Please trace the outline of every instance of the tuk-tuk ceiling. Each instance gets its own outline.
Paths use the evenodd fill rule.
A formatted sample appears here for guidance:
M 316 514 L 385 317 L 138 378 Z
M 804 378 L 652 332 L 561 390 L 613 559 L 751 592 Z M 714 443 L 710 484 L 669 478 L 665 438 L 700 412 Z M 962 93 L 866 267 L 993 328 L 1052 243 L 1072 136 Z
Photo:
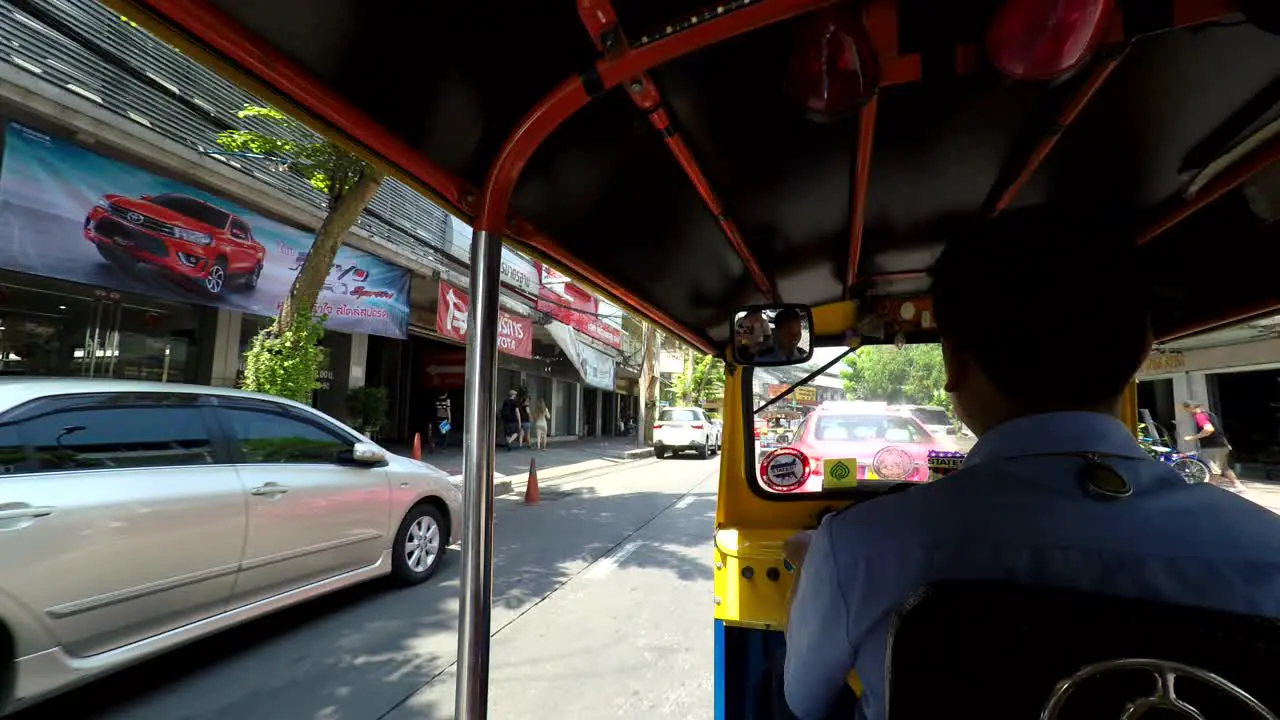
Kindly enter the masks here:
M 546 93 L 599 57 L 573 2 L 477 0 L 386 5 L 348 0 L 113 2 L 132 18 L 149 10 L 198 40 L 333 127 L 353 107 L 374 120 L 406 150 L 388 159 L 459 210 L 474 211 L 474 193 L 508 134 Z M 849 250 L 857 119 L 826 123 L 808 121 L 786 97 L 787 76 L 800 21 L 793 18 L 668 62 L 650 72 L 669 115 L 756 260 L 788 302 L 820 303 L 842 298 Z M 622 89 L 604 94 L 564 122 L 531 158 L 516 189 L 512 211 L 533 224 L 518 225 L 548 253 L 598 271 L 603 289 L 635 297 L 696 334 L 704 348 L 725 339 L 732 307 L 764 299 L 747 267 L 648 121 Z M 860 292 L 915 292 L 928 287 L 923 275 L 940 249 L 947 220 L 979 213 L 1006 165 L 1021 154 L 1029 136 L 1044 135 L 1059 107 L 1078 93 L 1088 71 L 1054 84 L 1014 83 L 981 66 L 957 74 L 959 48 L 977 45 L 998 0 L 965 3 L 902 0 L 896 4 L 896 57 L 916 56 L 923 78 L 880 88 L 858 273 Z M 1162 1 L 1172 24 L 1186 21 L 1191 5 L 1202 8 L 1197 25 L 1141 37 L 1099 86 L 1012 203 L 1016 207 L 1053 203 L 1105 223 L 1143 230 L 1180 197 L 1188 155 L 1280 76 L 1280 41 L 1247 23 L 1216 21 L 1235 3 Z M 1274 227 L 1259 227 L 1257 212 L 1235 191 L 1147 244 L 1152 266 L 1164 281 L 1152 299 L 1158 335 L 1177 335 L 1227 315 L 1247 316 L 1280 304 L 1269 270 L 1280 258 Z M 705 5 L 687 0 L 618 0 L 614 4 L 629 39 Z M 1189 265 L 1203 257 L 1213 276 L 1232 279 L 1205 293 L 1187 278 Z M 758 0 L 753 4 L 800 5 L 800 0 Z M 375 147 L 371 122 L 358 139 Z M 894 8 L 890 0 L 870 0 L 870 5 Z

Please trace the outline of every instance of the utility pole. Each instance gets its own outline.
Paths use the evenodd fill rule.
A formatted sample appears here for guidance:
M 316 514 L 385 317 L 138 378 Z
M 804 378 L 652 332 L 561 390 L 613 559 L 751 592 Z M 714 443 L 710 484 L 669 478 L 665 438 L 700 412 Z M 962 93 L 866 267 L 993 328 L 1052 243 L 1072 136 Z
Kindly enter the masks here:
M 652 425 L 657 416 L 657 389 L 659 382 L 659 376 L 656 360 L 658 353 L 657 331 L 654 325 L 642 318 L 642 363 L 640 383 L 641 406 L 638 420 L 637 447 L 648 447 L 652 440 Z

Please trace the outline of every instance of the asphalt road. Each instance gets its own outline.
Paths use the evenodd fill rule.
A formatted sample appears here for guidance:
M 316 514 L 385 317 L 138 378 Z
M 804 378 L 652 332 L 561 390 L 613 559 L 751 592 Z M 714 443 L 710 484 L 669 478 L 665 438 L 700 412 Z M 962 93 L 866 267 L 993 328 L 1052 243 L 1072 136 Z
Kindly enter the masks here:
M 498 499 L 495 529 L 495 577 L 489 718 L 702 718 L 712 713 L 712 572 L 709 546 L 713 525 L 718 461 L 679 458 L 612 469 L 547 488 L 540 505 L 528 508 L 511 499 Z M 460 555 L 453 553 L 433 580 L 416 588 L 395 591 L 377 583 L 336 594 L 260 620 L 187 647 L 36 706 L 15 717 L 24 720 L 53 717 L 127 720 L 402 720 L 452 717 Z

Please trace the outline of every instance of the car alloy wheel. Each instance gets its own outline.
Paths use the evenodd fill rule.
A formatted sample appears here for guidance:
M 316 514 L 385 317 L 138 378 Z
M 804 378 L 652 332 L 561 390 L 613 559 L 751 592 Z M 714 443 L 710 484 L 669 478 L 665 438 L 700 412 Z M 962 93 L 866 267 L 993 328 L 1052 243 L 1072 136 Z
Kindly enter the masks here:
M 441 564 L 447 550 L 448 534 L 447 523 L 441 509 L 429 502 L 422 502 L 410 509 L 399 525 L 392 548 L 392 577 L 399 584 L 408 586 L 420 583 L 431 577 Z
M 247 280 L 247 285 L 251 288 L 257 288 L 263 268 L 262 264 L 257 264 Z
M 427 515 L 423 515 L 412 522 L 407 530 L 405 540 L 405 557 L 407 566 L 416 573 L 423 573 L 433 565 L 439 553 L 441 538 L 440 528 L 434 519 Z
M 204 283 L 206 290 L 211 294 L 217 295 L 222 292 L 225 282 L 225 271 L 220 263 L 215 263 L 209 270 L 205 278 Z

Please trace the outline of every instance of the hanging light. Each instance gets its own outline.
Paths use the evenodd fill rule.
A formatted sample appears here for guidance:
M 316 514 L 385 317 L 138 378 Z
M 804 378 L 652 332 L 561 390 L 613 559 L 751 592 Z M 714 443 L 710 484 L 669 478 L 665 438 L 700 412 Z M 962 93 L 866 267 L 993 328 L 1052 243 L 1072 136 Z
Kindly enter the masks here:
M 1101 40 L 1114 13 L 1114 0 L 1006 0 L 994 17 L 987 31 L 986 48 L 990 62 L 1002 73 L 1018 80 L 1048 80 L 1064 75 L 1086 62 Z
M 788 92 L 794 102 L 802 106 L 811 118 L 821 121 L 839 120 L 850 115 L 867 102 L 874 93 L 879 81 L 877 61 L 872 44 L 860 18 L 858 7 L 852 3 L 842 3 L 803 17 L 796 46 L 791 59 Z

